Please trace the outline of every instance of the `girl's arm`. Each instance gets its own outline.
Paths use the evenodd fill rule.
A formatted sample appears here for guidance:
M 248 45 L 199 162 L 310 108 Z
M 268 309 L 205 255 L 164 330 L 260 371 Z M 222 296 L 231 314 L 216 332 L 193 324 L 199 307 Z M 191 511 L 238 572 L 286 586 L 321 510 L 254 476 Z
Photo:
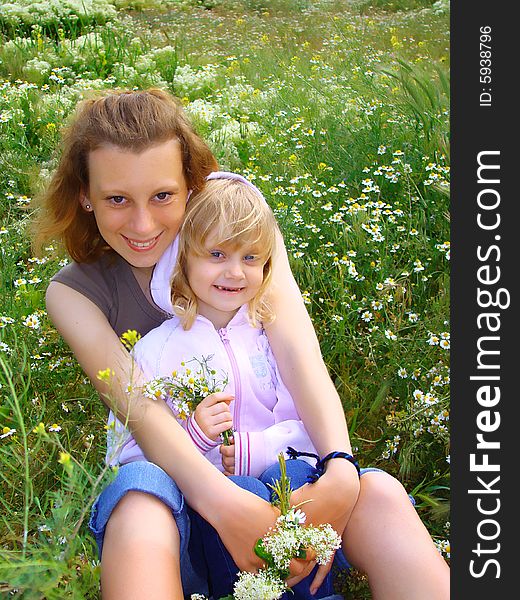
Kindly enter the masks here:
M 138 395 L 130 396 L 124 391 L 134 369 L 134 381 L 139 378 L 131 358 L 99 308 L 80 293 L 59 282 L 51 282 L 46 294 L 47 311 L 56 328 L 71 348 L 84 371 L 107 404 L 129 428 L 148 459 L 163 468 L 175 481 L 192 507 L 217 529 L 221 538 L 240 569 L 253 571 L 263 562 L 253 554 L 254 543 L 273 525 L 277 515 L 276 509 L 260 498 L 236 486 L 204 458 L 195 448 L 188 435 L 177 422 L 164 402 L 150 400 Z M 110 387 L 97 378 L 98 371 L 111 367 L 114 373 Z

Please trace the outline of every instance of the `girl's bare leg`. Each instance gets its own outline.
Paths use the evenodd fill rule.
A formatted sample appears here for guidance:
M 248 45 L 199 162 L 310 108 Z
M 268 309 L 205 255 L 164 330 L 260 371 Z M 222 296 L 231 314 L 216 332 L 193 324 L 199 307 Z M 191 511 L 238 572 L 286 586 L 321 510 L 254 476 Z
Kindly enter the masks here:
M 117 505 L 108 522 L 104 539 L 101 563 L 101 588 L 103 600 L 166 600 L 183 600 L 183 595 L 180 574 L 180 539 L 178 529 L 170 509 L 157 498 L 149 494 L 138 492 L 128 492 Z
M 447 600 L 449 596 L 449 567 L 436 548 L 430 536 L 411 503 L 404 488 L 396 479 L 385 473 L 370 472 L 361 476 L 359 497 L 343 535 L 343 547 L 348 560 L 357 568 L 367 574 L 374 600 Z

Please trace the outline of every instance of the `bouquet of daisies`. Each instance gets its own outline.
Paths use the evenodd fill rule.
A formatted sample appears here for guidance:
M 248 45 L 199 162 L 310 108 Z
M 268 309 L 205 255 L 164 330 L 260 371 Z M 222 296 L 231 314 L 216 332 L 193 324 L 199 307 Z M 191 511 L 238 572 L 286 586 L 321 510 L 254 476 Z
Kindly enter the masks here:
M 279 461 L 281 472 L 280 478 L 272 487 L 274 494 L 273 504 L 279 507 L 281 513 L 274 526 L 254 546 L 255 553 L 264 560 L 265 566 L 256 573 L 240 572 L 234 587 L 233 594 L 219 600 L 278 600 L 289 589 L 285 582 L 289 574 L 289 566 L 292 558 L 306 558 L 306 549 L 311 548 L 316 552 L 316 561 L 321 565 L 327 564 L 341 545 L 341 538 L 330 524 L 305 526 L 306 514 L 297 506 L 291 507 L 289 502 L 291 491 L 290 482 L 287 476 L 283 454 L 279 454 Z M 194 593 L 190 600 L 206 600 L 204 596 Z
M 194 413 L 197 407 L 203 399 L 214 393 L 223 391 L 228 383 L 228 376 L 224 373 L 220 379 L 216 371 L 208 365 L 214 355 L 194 359 L 181 363 L 182 370 L 174 371 L 168 376 L 157 377 L 148 381 L 144 386 L 143 393 L 146 397 L 153 399 L 161 398 L 166 401 L 179 419 L 186 420 Z M 225 445 L 229 443 L 229 438 L 233 432 L 229 430 L 222 434 Z

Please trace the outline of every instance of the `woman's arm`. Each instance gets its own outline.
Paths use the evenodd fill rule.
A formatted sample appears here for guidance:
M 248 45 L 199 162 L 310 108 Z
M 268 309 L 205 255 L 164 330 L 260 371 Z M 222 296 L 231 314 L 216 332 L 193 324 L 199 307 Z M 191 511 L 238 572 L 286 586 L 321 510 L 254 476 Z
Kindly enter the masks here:
M 292 274 L 282 237 L 279 233 L 274 265 L 272 294 L 270 298 L 276 319 L 265 328 L 284 383 L 290 392 L 309 435 L 320 456 L 336 451 L 352 452 L 345 415 L 340 399 L 323 360 L 318 340 L 298 287 Z M 310 520 L 316 522 L 345 523 L 357 499 L 359 484 L 356 471 L 352 464 L 345 460 L 335 459 L 329 463 L 319 485 L 305 486 L 294 494 L 295 502 L 312 498 L 316 500 L 305 508 L 312 515 Z
M 291 271 L 282 236 L 278 232 L 277 249 L 274 260 L 272 294 L 270 298 L 276 319 L 265 329 L 284 383 L 290 392 L 309 435 L 320 456 L 324 456 L 333 451 L 344 451 L 352 453 L 346 420 L 340 399 L 323 360 L 318 340 L 299 289 Z M 359 495 L 359 484 L 357 472 L 350 462 L 337 458 L 328 463 L 324 474 L 316 483 L 304 485 L 291 494 L 291 504 L 306 503 L 304 508 L 308 524 L 330 523 L 339 534 L 343 533 Z M 331 560 L 328 565 L 320 566 L 311 587 L 311 592 L 315 593 L 333 564 Z
M 351 448 L 345 416 L 339 397 L 322 357 L 318 340 L 312 323 L 304 304 L 300 291 L 292 274 L 282 237 L 278 234 L 277 247 L 274 263 L 272 293 L 270 297 L 276 319 L 265 329 L 284 382 L 295 401 L 298 411 L 319 454 L 323 456 L 332 451 L 345 451 L 351 453 Z
M 278 513 L 269 503 L 235 485 L 204 458 L 196 449 L 187 434 L 177 422 L 164 402 L 150 400 L 138 395 L 129 395 L 124 391 L 133 368 L 135 382 L 139 376 L 129 354 L 123 346 L 102 312 L 93 303 L 80 293 L 59 282 L 51 282 L 46 295 L 47 311 L 56 328 L 71 348 L 84 371 L 110 408 L 117 414 L 121 421 L 127 423 L 134 437 L 148 459 L 163 468 L 176 482 L 190 505 L 215 527 L 240 569 L 245 570 L 254 570 L 260 566 L 262 561 L 253 554 L 254 543 L 273 525 Z M 98 379 L 97 374 L 109 366 L 114 373 L 110 387 Z

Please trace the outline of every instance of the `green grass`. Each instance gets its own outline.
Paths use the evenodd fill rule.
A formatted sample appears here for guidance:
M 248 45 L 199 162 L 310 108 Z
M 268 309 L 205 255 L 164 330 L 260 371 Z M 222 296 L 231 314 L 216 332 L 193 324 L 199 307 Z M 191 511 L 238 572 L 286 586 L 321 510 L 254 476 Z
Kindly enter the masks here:
M 354 446 L 362 464 L 379 466 L 398 476 L 417 499 L 420 515 L 447 557 L 449 530 L 449 141 L 449 16 L 445 2 L 278 1 L 274 3 L 232 0 L 206 2 L 162 0 L 100 2 L 106 12 L 62 13 L 57 2 L 43 15 L 16 19 L 0 10 L 0 276 L 3 292 L 0 302 L 0 453 L 1 461 L 0 590 L 25 598 L 97 598 L 99 575 L 95 547 L 86 527 L 89 505 L 110 474 L 103 466 L 105 409 L 44 313 L 44 288 L 63 260 L 50 244 L 38 259 L 31 252 L 28 229 L 34 198 L 54 166 L 60 127 L 85 89 L 158 85 L 178 95 L 203 136 L 209 141 L 223 169 L 234 169 L 252 178 L 268 198 L 281 224 L 292 266 L 319 335 L 322 350 L 344 405 Z M 348 599 L 368 598 L 366 580 L 357 574 L 337 578 Z

